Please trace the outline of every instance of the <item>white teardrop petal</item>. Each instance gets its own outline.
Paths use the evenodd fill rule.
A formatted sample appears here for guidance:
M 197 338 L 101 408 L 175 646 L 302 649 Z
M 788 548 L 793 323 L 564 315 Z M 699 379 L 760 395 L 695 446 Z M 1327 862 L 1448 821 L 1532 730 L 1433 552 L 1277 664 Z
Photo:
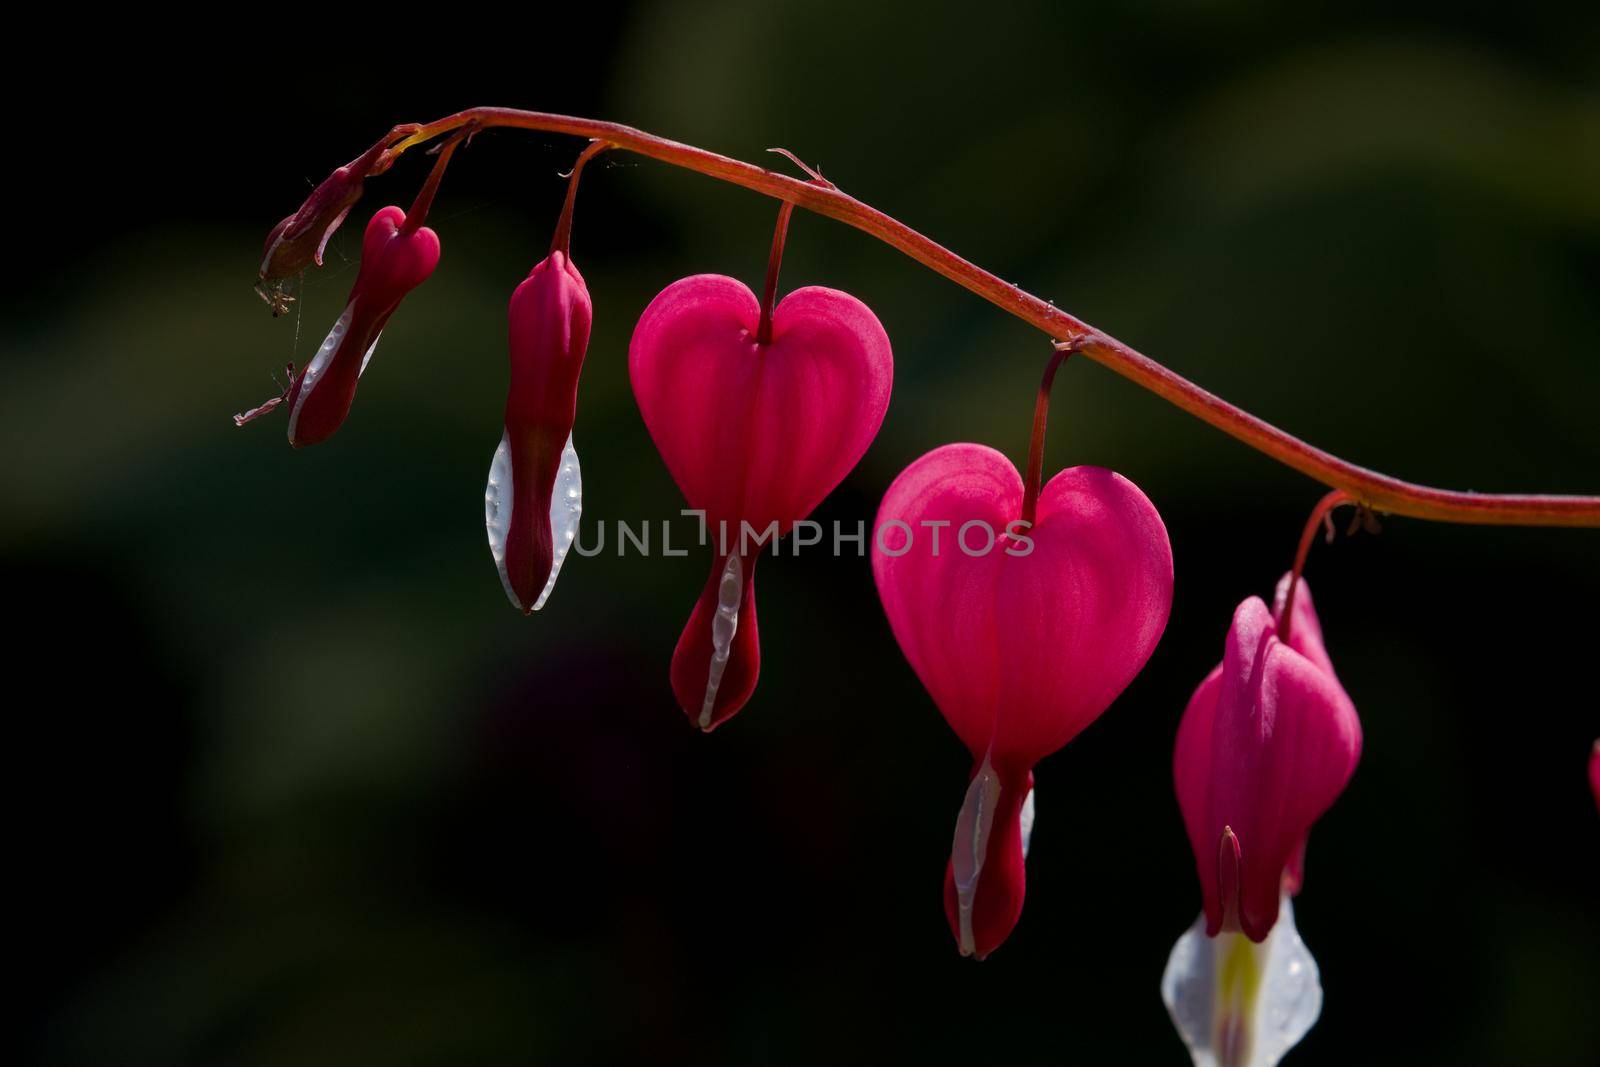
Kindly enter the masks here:
M 577 535 L 582 509 L 582 480 L 578 456 L 570 432 L 561 456 L 561 463 L 552 492 L 549 515 L 552 538 L 552 565 L 548 579 L 534 606 L 535 611 L 540 610 L 550 596 L 563 563 Z
M 732 641 L 737 631 L 743 588 L 742 563 L 738 554 L 730 554 L 724 567 L 718 586 L 718 607 L 712 622 L 713 653 L 709 664 L 707 684 L 698 723 L 701 729 L 709 729 L 718 688 L 730 656 Z
M 549 514 L 552 537 L 552 565 L 548 580 L 532 608 L 536 611 L 543 607 L 552 590 L 562 565 L 576 537 L 582 509 L 582 479 L 578 457 L 570 433 L 562 452 L 560 465 L 552 492 Z M 506 567 L 506 545 L 510 530 L 514 503 L 512 464 L 508 435 L 504 434 L 493 458 L 485 492 L 485 520 L 489 546 L 508 599 L 520 610 L 524 608 L 511 585 Z
M 1281 900 L 1279 918 L 1265 942 L 1257 946 L 1241 933 L 1223 933 L 1215 938 L 1206 937 L 1204 914 L 1175 943 L 1162 979 L 1162 996 L 1174 1024 L 1190 1053 L 1195 1067 L 1272 1067 L 1305 1036 L 1320 1015 L 1322 996 L 1318 968 L 1295 928 L 1292 905 L 1286 893 Z
M 1025 860 L 1028 856 L 1035 819 L 1035 790 L 1030 789 L 1022 806 L 1019 819 L 1020 824 L 1022 853 Z
M 358 378 L 362 376 L 371 360 L 376 348 L 378 342 L 381 337 L 381 330 L 379 336 L 374 338 L 372 343 L 369 347 L 364 355 L 362 363 L 358 373 Z
M 509 580 L 505 562 L 507 541 L 513 508 L 512 465 L 508 436 L 503 433 L 501 441 L 493 457 L 485 492 L 485 519 L 489 546 L 505 591 L 513 606 L 523 609 Z
M 978 772 L 970 783 L 957 821 L 952 852 L 952 875 L 958 898 L 959 949 L 963 956 L 975 954 L 975 941 L 972 925 L 972 913 L 979 879 L 983 867 L 1001 789 L 1000 779 L 986 757 Z
M 1304 1037 L 1320 1016 L 1323 996 L 1318 965 L 1298 933 L 1289 896 L 1285 894 L 1281 902 L 1279 919 L 1267 939 L 1268 955 L 1258 1017 L 1258 1047 L 1263 1065 L 1275 1064 Z
M 299 414 L 304 403 L 309 398 L 347 332 L 352 320 L 354 304 L 353 300 L 344 310 L 303 372 L 296 400 L 289 414 L 287 434 L 291 442 L 295 439 Z

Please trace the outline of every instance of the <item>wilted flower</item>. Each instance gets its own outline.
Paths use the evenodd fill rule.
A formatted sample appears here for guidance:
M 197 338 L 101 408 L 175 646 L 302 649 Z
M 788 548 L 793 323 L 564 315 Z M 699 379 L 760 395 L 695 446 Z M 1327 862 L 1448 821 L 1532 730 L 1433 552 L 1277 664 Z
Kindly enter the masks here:
M 267 236 L 260 268 L 261 292 L 271 300 L 270 292 L 283 280 L 301 272 L 313 263 L 320 267 L 327 242 L 363 193 L 365 180 L 373 173 L 388 147 L 418 128 L 410 125 L 397 127 L 356 159 L 334 171 L 315 188 L 297 211 L 276 224 Z

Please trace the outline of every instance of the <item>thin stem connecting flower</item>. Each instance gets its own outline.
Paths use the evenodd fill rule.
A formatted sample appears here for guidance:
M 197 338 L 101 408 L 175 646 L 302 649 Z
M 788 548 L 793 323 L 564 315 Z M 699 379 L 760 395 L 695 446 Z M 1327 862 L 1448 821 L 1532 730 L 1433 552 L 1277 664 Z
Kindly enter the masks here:
M 1320 499 L 1311 512 L 1303 529 L 1295 557 L 1278 627 L 1278 638 L 1286 644 L 1289 639 L 1295 599 L 1312 542 L 1319 527 L 1326 527 L 1328 540 L 1332 541 L 1333 531 L 1330 520 L 1331 512 L 1339 506 L 1358 503 L 1351 495 L 1341 490 L 1333 490 Z
M 773 310 L 776 300 L 777 288 L 788 227 L 793 211 L 794 204 L 783 202 L 779 209 L 769 259 L 756 341 L 763 346 L 770 345 L 772 340 L 772 324 Z
M 578 186 L 585 165 L 593 158 L 611 146 L 606 141 L 595 140 L 580 153 L 568 178 L 568 186 L 561 214 L 553 235 L 550 251 L 553 253 L 558 251 L 570 257 L 570 246 L 572 222 Z
M 1360 466 L 1311 445 L 1211 393 L 1126 344 L 979 267 L 904 224 L 826 183 L 793 178 L 735 159 L 619 124 L 563 115 L 481 106 L 420 126 L 388 148 L 371 173 L 382 173 L 405 151 L 473 123 L 476 128 L 511 127 L 604 140 L 612 146 L 740 186 L 845 223 L 880 240 L 1055 339 L 1076 342 L 1077 351 L 1264 454 L 1376 510 L 1435 521 L 1509 525 L 1600 526 L 1600 496 L 1478 493 L 1446 490 L 1405 481 Z
M 1042 483 L 1043 457 L 1049 401 L 1054 379 L 1059 368 L 1075 348 L 1071 343 L 1055 345 L 1042 377 L 1036 399 L 1022 509 L 1022 520 L 1031 528 L 1035 521 L 1037 503 Z

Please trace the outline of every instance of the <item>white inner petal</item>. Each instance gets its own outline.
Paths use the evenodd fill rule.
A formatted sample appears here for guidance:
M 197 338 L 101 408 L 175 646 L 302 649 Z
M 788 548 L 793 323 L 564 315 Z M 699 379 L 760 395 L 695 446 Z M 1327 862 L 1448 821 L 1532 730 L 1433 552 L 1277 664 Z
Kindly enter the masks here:
M 1020 825 L 1022 853 L 1025 860 L 1028 856 L 1035 819 L 1035 790 L 1030 789 L 1022 806 L 1019 819 Z
M 378 341 L 381 337 L 381 330 L 379 336 L 374 338 L 372 343 L 369 347 L 365 354 L 360 368 L 358 372 L 358 378 L 362 376 L 371 360 L 376 348 Z
M 513 508 L 512 465 L 508 436 L 504 433 L 493 457 L 485 492 L 485 520 L 489 546 L 506 594 L 514 606 L 520 610 L 524 607 L 519 601 L 509 579 L 505 564 L 506 546 Z
M 978 772 L 969 785 L 958 817 L 952 851 L 952 874 L 958 897 L 958 943 L 962 955 L 974 955 L 975 941 L 972 925 L 972 911 L 1001 790 L 1000 780 L 986 757 Z
M 582 481 L 578 457 L 570 434 L 565 444 L 552 494 L 549 513 L 552 537 L 552 565 L 549 577 L 532 610 L 538 611 L 543 607 L 553 588 L 562 565 L 576 537 L 582 509 Z M 489 546 L 508 599 L 521 611 L 524 607 L 513 589 L 506 567 L 506 545 L 510 529 L 514 504 L 511 450 L 505 433 L 493 457 L 485 492 L 485 520 Z
M 288 438 L 292 442 L 296 436 L 298 417 L 304 404 L 323 374 L 351 324 L 354 302 L 352 301 L 343 311 L 313 358 L 304 370 L 296 400 L 290 412 L 287 430 Z
M 732 641 L 737 631 L 743 588 L 742 564 L 738 554 L 730 554 L 724 567 L 718 589 L 718 607 L 712 622 L 713 654 L 709 664 L 707 685 L 698 722 L 699 727 L 704 730 L 710 727 L 717 692 L 731 652 Z
M 534 606 L 535 611 L 540 610 L 550 596 L 564 561 L 577 535 L 582 508 L 582 482 L 579 461 L 570 432 L 562 453 L 560 466 L 553 489 L 549 512 L 552 540 L 552 567 L 547 581 Z
M 1262 945 L 1252 943 L 1241 933 L 1223 933 L 1215 938 L 1206 937 L 1203 913 L 1174 946 L 1161 982 L 1162 997 L 1196 1067 L 1272 1067 L 1305 1036 L 1320 1014 L 1322 993 L 1317 965 L 1296 930 L 1290 898 L 1284 893 L 1277 922 Z

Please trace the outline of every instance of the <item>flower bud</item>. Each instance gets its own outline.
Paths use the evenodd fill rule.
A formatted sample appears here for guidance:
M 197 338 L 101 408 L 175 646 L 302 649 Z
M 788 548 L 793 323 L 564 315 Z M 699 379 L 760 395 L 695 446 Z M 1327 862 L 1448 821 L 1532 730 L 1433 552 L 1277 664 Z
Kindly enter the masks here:
M 581 471 L 572 439 L 578 387 L 592 322 L 592 305 L 584 280 L 566 252 L 557 249 L 537 265 L 511 296 L 509 312 L 511 372 L 502 439 L 494 457 L 485 494 L 485 513 L 490 547 L 509 600 L 525 614 L 543 607 L 576 534 L 582 504 Z
M 407 214 L 399 207 L 389 205 L 373 216 L 364 235 L 360 269 L 345 309 L 313 358 L 295 377 L 285 400 L 289 408 L 288 441 L 296 448 L 325 441 L 341 426 L 351 407 L 357 383 L 372 356 L 382 331 L 404 296 L 428 278 L 439 262 L 440 246 L 437 235 L 429 227 L 406 229 Z

